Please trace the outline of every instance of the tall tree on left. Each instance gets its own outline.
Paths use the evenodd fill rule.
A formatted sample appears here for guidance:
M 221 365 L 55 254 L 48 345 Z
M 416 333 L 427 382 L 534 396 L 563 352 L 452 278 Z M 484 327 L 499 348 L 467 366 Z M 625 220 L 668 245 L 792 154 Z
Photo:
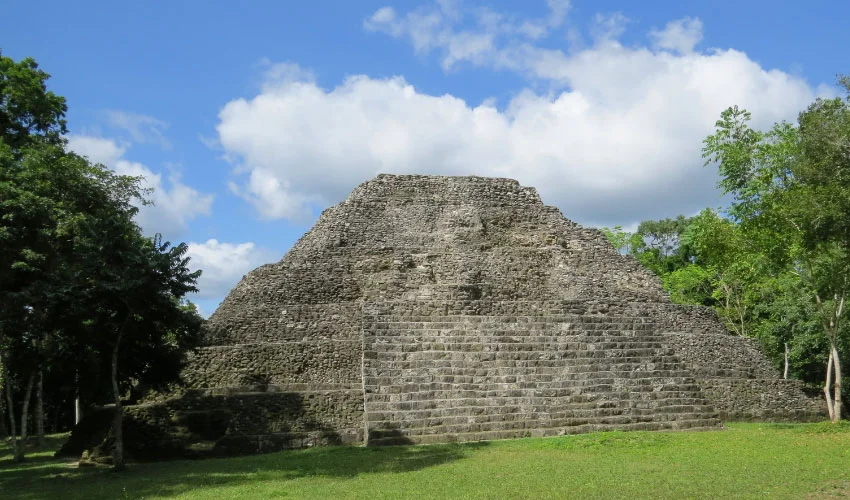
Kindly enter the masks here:
M 41 148 L 61 148 L 66 127 L 64 116 L 67 109 L 64 98 L 47 90 L 45 82 L 50 76 L 40 69 L 35 61 L 29 58 L 17 62 L 0 54 L 0 300 L 0 363 L 2 367 L 6 402 L 13 434 L 13 453 L 16 460 L 23 460 L 23 451 L 15 437 L 15 424 L 13 400 L 12 351 L 32 353 L 38 346 L 39 339 L 33 337 L 35 323 L 43 318 L 41 311 L 33 308 L 34 300 L 26 297 L 27 293 L 35 291 L 33 284 L 45 281 L 52 264 L 43 228 L 49 224 L 51 204 L 45 205 L 39 195 L 22 197 L 11 178 L 20 176 L 24 155 L 29 151 Z M 28 384 L 24 400 L 28 400 L 30 384 Z M 26 422 L 25 417 L 21 423 L 25 436 Z M 25 404 L 23 410 L 24 416 L 27 409 Z M 18 181 L 33 181 L 19 178 Z
M 158 238 L 147 239 L 133 219 L 145 194 L 138 178 L 119 175 L 67 150 L 60 134 L 64 132 L 64 100 L 44 91 L 45 76 L 30 59 L 17 64 L 3 57 L 2 91 L 12 97 L 4 98 L 0 123 L 0 346 L 8 406 L 12 410 L 13 383 L 23 388 L 26 400 L 42 363 L 56 361 L 55 352 L 62 351 L 65 356 L 92 352 L 109 369 L 116 419 L 114 428 L 116 469 L 123 468 L 121 402 L 131 379 L 161 379 L 163 370 L 173 374 L 183 353 L 195 344 L 200 326 L 199 317 L 181 305 L 185 294 L 194 291 L 199 272 L 189 270 L 186 244 L 172 246 Z M 23 459 L 22 448 L 14 441 L 16 459 Z M 50 96 L 24 96 L 28 91 L 46 93 Z M 20 77 L 23 70 L 35 72 L 33 78 Z M 51 115 L 44 102 L 58 106 Z M 10 424 L 15 427 L 14 412 L 10 412 Z M 144 353 L 144 363 L 139 363 L 137 354 Z M 30 85 L 37 79 L 42 85 Z

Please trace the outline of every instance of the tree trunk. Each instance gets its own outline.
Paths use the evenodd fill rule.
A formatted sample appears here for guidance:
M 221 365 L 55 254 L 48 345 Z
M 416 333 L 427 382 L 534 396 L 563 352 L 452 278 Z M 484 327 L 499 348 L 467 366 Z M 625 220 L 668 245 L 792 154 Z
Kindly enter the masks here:
M 841 374 L 840 359 L 837 347 L 837 336 L 845 303 L 845 298 L 843 294 L 839 296 L 836 292 L 834 299 L 837 304 L 836 308 L 827 315 L 826 310 L 819 294 L 815 293 L 815 297 L 818 308 L 822 316 L 822 322 L 825 333 L 830 343 L 829 353 L 824 391 L 828 408 L 830 420 L 837 423 L 841 417 Z M 833 386 L 833 372 L 835 376 L 835 381 Z
M 4 439 L 9 437 L 8 429 L 6 424 L 6 420 L 5 411 L 6 407 L 5 398 L 0 397 L 0 439 Z M 5 382 L 5 378 L 0 379 L 3 383 L 3 387 L 0 387 L 0 391 L 4 391 L 6 380 Z
M 832 380 L 833 353 L 831 349 L 830 352 L 827 363 L 826 374 L 826 378 L 824 387 L 824 391 L 828 412 L 829 417 L 831 421 L 835 422 L 834 413 L 834 406 L 831 392 Z
M 13 460 L 16 462 L 20 462 L 24 460 L 24 458 L 17 435 L 16 424 L 14 413 L 14 408 L 11 384 L 11 381 L 8 370 L 5 363 L 3 365 L 3 377 L 5 384 L 5 388 L 7 407 L 9 419 L 13 454 Z
M 43 387 L 43 371 L 41 368 L 38 375 L 37 390 L 36 394 L 37 398 L 36 403 L 36 422 L 37 442 L 40 447 L 45 446 L 44 412 Z
M 786 341 L 784 344 L 784 362 L 783 379 L 787 380 L 789 377 L 789 371 L 790 365 L 789 367 L 790 350 L 789 345 Z
M 26 443 L 28 436 L 28 428 L 29 408 L 35 377 L 35 372 L 32 372 L 28 378 L 27 386 L 25 391 L 22 409 L 21 410 L 21 443 L 23 449 L 26 445 Z
M 842 378 L 839 354 L 835 345 L 833 344 L 831 348 L 832 350 L 833 362 L 835 375 L 834 390 L 834 421 L 837 422 L 841 420 L 841 405 L 842 399 L 841 394 Z
M 113 457 L 113 469 L 119 471 L 124 469 L 124 457 L 123 434 L 123 407 L 121 403 L 121 396 L 117 379 L 118 367 L 118 357 L 121 339 L 122 339 L 124 328 L 132 315 L 128 314 L 128 316 L 118 333 L 112 355 L 111 368 L 111 379 L 113 390 L 115 409 L 113 425 L 114 444 Z
M 840 327 L 841 320 L 845 304 L 845 297 L 842 292 L 835 314 L 835 318 L 833 324 L 833 340 L 831 343 L 832 352 L 834 357 L 835 379 L 835 395 L 836 415 L 835 422 L 840 421 L 841 417 L 841 401 L 842 377 L 840 360 L 838 350 L 836 345 L 836 341 Z
M 73 424 L 78 425 L 82 417 L 82 410 L 80 394 L 79 369 L 75 374 L 75 388 L 74 411 L 75 419 Z
M 4 414 L 5 408 L 5 404 L 2 404 L 2 398 L 0 398 L 0 439 L 4 439 L 9 436 L 8 431 L 6 424 L 6 418 Z

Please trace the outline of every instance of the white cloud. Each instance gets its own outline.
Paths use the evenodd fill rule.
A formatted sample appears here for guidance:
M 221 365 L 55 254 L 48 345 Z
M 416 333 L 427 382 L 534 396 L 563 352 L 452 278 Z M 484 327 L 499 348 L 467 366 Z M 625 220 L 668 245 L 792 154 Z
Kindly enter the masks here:
M 199 292 L 197 296 L 200 299 L 218 299 L 229 292 L 245 274 L 262 264 L 274 261 L 275 257 L 270 251 L 258 248 L 251 242 L 237 244 L 220 242 L 215 239 L 210 239 L 203 243 L 190 242 L 188 246 L 187 256 L 190 257 L 190 266 L 193 270 L 202 269 L 202 274 L 198 282 Z
M 547 5 L 550 11 L 550 15 L 548 19 L 548 24 L 552 27 L 559 27 L 564 23 L 567 13 L 571 7 L 571 0 L 547 0 Z
M 136 219 L 147 234 L 161 233 L 168 238 L 176 237 L 185 232 L 189 222 L 199 216 L 210 214 L 213 201 L 213 194 L 203 194 L 181 182 L 179 174 L 173 171 L 164 181 L 162 174 L 155 173 L 143 164 L 126 160 L 123 156 L 127 150 L 127 146 L 118 145 L 113 139 L 81 135 L 69 135 L 68 140 L 68 147 L 77 153 L 87 157 L 92 161 L 104 164 L 119 174 L 144 177 L 142 187 L 154 189 L 149 198 L 155 204 L 141 207 Z
M 79 154 L 87 157 L 90 161 L 108 166 L 114 165 L 125 153 L 127 147 L 119 144 L 112 140 L 94 136 L 78 135 L 72 135 L 68 137 L 69 143 L 69 148 Z
M 382 25 L 388 25 L 392 23 L 396 20 L 396 14 L 393 8 L 388 5 L 377 10 L 365 24 L 368 29 L 378 29 Z
M 154 117 L 146 115 L 117 110 L 106 110 L 106 121 L 111 127 L 123 130 L 129 135 L 133 142 L 140 144 L 151 143 L 156 144 L 164 149 L 170 149 L 171 145 L 165 136 L 163 130 L 169 127 L 167 123 Z
M 536 74 L 567 83 L 569 90 L 542 95 L 529 90 L 517 94 L 502 111 L 486 103 L 475 107 L 452 95 L 431 96 L 418 91 L 402 78 L 374 79 L 364 76 L 349 77 L 334 89 L 324 89 L 309 81 L 290 81 L 268 86 L 256 97 L 233 100 L 222 108 L 217 129 L 223 149 L 240 163 L 234 189 L 252 202 L 264 216 L 289 218 L 307 214 L 312 205 L 324 206 L 341 201 L 354 186 L 380 172 L 507 176 L 539 189 L 545 202 L 559 206 L 567 217 L 586 223 L 627 224 L 646 218 L 689 213 L 718 203 L 715 168 L 702 167 L 701 144 L 724 108 L 737 103 L 753 112 L 755 126 L 768 126 L 779 119 L 791 119 L 814 98 L 815 92 L 804 80 L 777 70 L 766 70 L 742 53 L 731 49 L 702 53 L 679 54 L 642 47 L 627 48 L 611 40 L 574 53 L 529 47 L 523 64 Z
M 630 19 L 620 12 L 616 12 L 608 15 L 597 13 L 594 17 L 594 21 L 591 29 L 591 33 L 596 41 L 600 43 L 619 38 L 625 31 Z
M 466 61 L 479 65 L 489 64 L 500 57 L 496 42 L 500 39 L 540 40 L 547 37 L 555 30 L 563 26 L 572 2 L 568 0 L 547 0 L 548 14 L 541 18 L 519 20 L 516 16 L 499 13 L 487 8 L 462 8 L 459 1 L 439 0 L 435 3 L 419 7 L 401 16 L 390 6 L 381 7 L 363 22 L 363 28 L 369 31 L 385 33 L 396 38 L 408 38 L 418 53 L 427 53 L 438 48 L 443 54 L 441 65 L 446 70 L 451 70 L 456 63 Z M 465 17 L 473 17 L 476 27 L 462 27 Z
M 686 17 L 685 18 L 669 22 L 663 30 L 653 30 L 649 32 L 649 36 L 655 47 L 662 49 L 666 49 L 675 51 L 681 54 L 688 54 L 693 52 L 695 45 L 699 43 L 703 37 L 703 29 L 702 22 L 698 19 Z
M 312 71 L 305 69 L 294 63 L 285 62 L 275 63 L 264 57 L 260 62 L 265 68 L 263 85 L 264 89 L 270 86 L 293 82 L 315 82 L 315 76 Z

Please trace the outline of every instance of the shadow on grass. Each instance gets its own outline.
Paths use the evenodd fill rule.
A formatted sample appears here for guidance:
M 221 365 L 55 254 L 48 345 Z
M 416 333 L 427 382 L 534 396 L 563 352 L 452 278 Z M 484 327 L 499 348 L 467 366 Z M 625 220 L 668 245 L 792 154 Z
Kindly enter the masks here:
M 0 490 L 5 498 L 105 498 L 171 496 L 189 492 L 203 496 L 204 489 L 263 481 L 284 482 L 304 477 L 353 478 L 361 474 L 410 472 L 452 462 L 464 458 L 488 443 L 469 443 L 420 446 L 358 447 L 328 447 L 231 458 L 194 460 L 131 464 L 123 473 L 114 473 L 106 469 L 82 469 L 70 467 L 68 463 L 53 458 L 16 464 L 9 459 L 0 462 Z
M 29 439 L 25 446 L 26 461 L 45 461 L 50 459 L 55 451 L 68 439 L 68 433 L 45 435 L 45 442 L 43 446 L 39 446 L 34 438 Z M 0 439 L 0 464 L 12 461 L 12 445 L 11 438 Z

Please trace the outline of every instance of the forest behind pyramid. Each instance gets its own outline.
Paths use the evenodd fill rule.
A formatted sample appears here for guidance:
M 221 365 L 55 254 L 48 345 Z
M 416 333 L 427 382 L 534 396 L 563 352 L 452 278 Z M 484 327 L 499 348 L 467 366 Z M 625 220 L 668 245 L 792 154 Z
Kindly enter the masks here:
M 181 450 L 202 446 L 221 455 L 336 443 L 425 443 L 558 435 L 603 430 L 716 429 L 722 420 L 808 420 L 822 415 L 821 406 L 804 396 L 799 382 L 781 379 L 753 341 L 730 335 L 710 308 L 671 304 L 658 279 L 629 256 L 620 255 L 597 229 L 584 228 L 564 218 L 558 209 L 543 204 L 535 189 L 503 178 L 380 175 L 356 188 L 345 201 L 324 211 L 316 223 L 279 262 L 262 266 L 245 276 L 206 323 L 206 346 L 195 352 L 183 374 L 186 389 L 128 410 L 128 449 L 140 455 L 166 445 Z

